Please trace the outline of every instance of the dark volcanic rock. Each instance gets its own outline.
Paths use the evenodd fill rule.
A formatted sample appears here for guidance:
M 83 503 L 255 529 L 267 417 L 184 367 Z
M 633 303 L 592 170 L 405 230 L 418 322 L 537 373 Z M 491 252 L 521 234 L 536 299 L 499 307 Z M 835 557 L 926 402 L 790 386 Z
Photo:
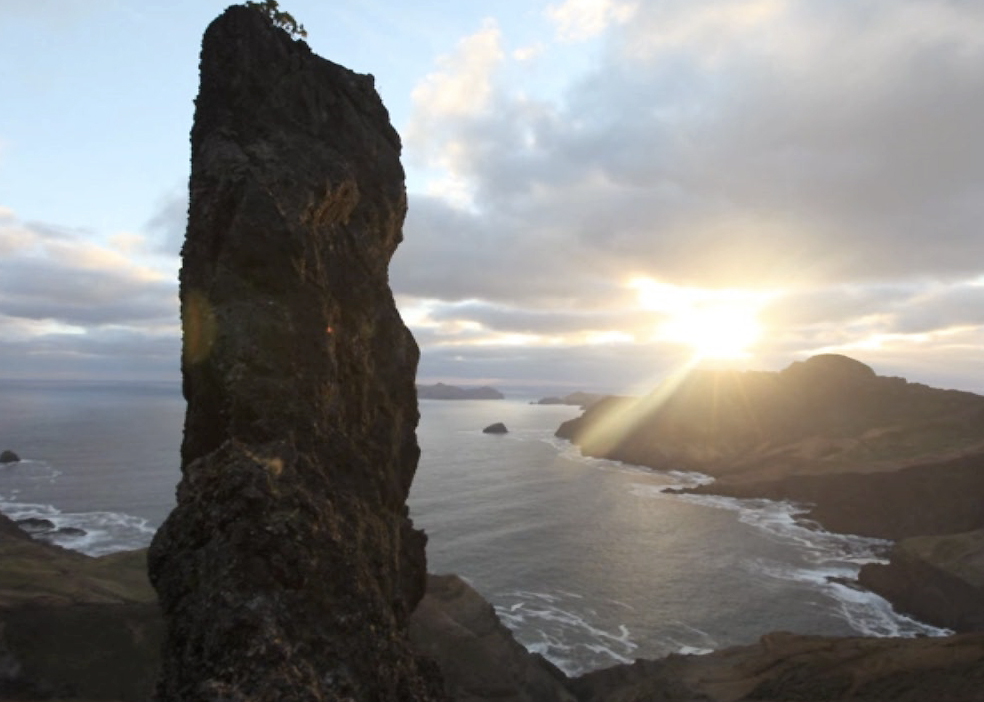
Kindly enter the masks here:
M 539 655 L 531 653 L 515 640 L 509 630 L 501 623 L 492 606 L 477 592 L 458 577 L 429 575 L 426 595 L 410 620 L 411 639 L 418 650 L 434 658 L 440 665 L 450 697 L 455 700 L 478 702 L 485 700 L 501 702 L 574 702 L 574 698 L 567 688 L 569 681 L 563 673 Z
M 13 451 L 9 450 L 4 450 L 0 455 L 0 463 L 11 463 L 18 462 L 22 459 Z
M 499 422 L 488 426 L 483 429 L 483 433 L 492 434 L 504 434 L 508 433 L 508 429 L 503 423 Z
M 72 536 L 77 537 L 84 536 L 88 533 L 83 529 L 75 527 L 59 527 L 55 532 L 55 534 L 65 536 Z
M 18 527 L 31 534 L 53 531 L 56 525 L 49 519 L 31 517 L 17 520 L 16 523 Z
M 155 537 L 149 556 L 150 573 L 168 626 L 158 693 L 161 700 L 430 700 L 444 697 L 437 668 L 411 653 L 405 622 L 425 589 L 424 534 L 413 529 L 405 503 L 419 454 L 414 431 L 418 418 L 413 381 L 419 352 L 395 307 L 387 281 L 388 262 L 400 239 L 406 205 L 399 139 L 369 77 L 360 75 L 313 55 L 305 43 L 294 41 L 256 9 L 234 5 L 209 26 L 202 44 L 200 86 L 193 129 L 189 221 L 182 257 L 183 387 L 188 403 L 177 506 Z
M 484 386 L 477 388 L 464 388 L 440 383 L 433 385 L 417 385 L 417 395 L 421 399 L 452 400 L 495 400 L 504 399 L 504 395 L 494 388 Z
M 903 540 L 892 548 L 889 564 L 868 564 L 863 567 L 858 577 L 860 584 L 880 594 L 890 600 L 896 608 L 925 621 L 962 632 L 973 631 L 984 631 L 984 529 L 972 532 L 942 536 L 923 536 Z

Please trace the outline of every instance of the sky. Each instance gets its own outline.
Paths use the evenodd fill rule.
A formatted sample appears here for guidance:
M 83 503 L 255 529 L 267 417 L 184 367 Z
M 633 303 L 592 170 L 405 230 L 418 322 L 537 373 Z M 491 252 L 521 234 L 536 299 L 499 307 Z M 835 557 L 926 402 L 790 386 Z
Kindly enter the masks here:
M 281 6 L 305 26 L 314 52 L 362 73 L 371 73 L 402 139 L 410 209 L 389 276 L 399 308 L 422 350 L 418 381 L 526 388 L 644 392 L 682 366 L 776 370 L 817 353 L 844 353 L 886 375 L 984 394 L 984 3 L 974 0 L 582 0 L 408 3 L 391 0 L 282 0 Z M 186 219 L 189 142 L 201 34 L 228 3 L 209 0 L 0 0 L 0 378 L 169 380 L 179 378 L 178 257 Z

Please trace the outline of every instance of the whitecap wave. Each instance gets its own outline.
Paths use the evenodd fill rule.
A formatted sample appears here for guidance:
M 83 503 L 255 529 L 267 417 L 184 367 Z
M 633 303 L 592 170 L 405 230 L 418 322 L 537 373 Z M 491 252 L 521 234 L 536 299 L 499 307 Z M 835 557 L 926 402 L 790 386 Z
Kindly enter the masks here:
M 530 651 L 541 654 L 570 676 L 577 675 L 587 671 L 620 663 L 633 663 L 632 653 L 637 649 L 627 625 L 621 624 L 614 630 L 604 628 L 596 623 L 597 617 L 595 610 L 585 608 L 583 595 L 563 591 L 541 592 L 518 590 L 497 595 L 495 609 L 501 621 L 512 630 L 517 639 Z M 629 607 L 623 603 L 612 601 L 616 606 Z
M 885 563 L 892 542 L 881 539 L 828 532 L 819 524 L 805 518 L 807 507 L 793 502 L 762 499 L 743 499 L 724 496 L 667 492 L 672 489 L 689 488 L 713 482 L 713 478 L 704 474 L 682 471 L 655 471 L 610 461 L 582 457 L 575 445 L 558 439 L 556 446 L 565 458 L 583 461 L 602 469 L 635 470 L 664 477 L 672 482 L 667 485 L 633 483 L 628 488 L 631 494 L 643 498 L 679 500 L 709 508 L 727 510 L 735 513 L 739 522 L 757 529 L 768 538 L 780 543 L 793 546 L 803 562 L 804 566 L 757 562 L 749 570 L 751 574 L 810 584 L 828 598 L 834 611 L 853 631 L 866 636 L 942 636 L 953 632 L 922 623 L 895 611 L 885 599 L 871 592 L 844 584 L 855 580 L 862 566 L 871 563 Z M 680 650 L 705 649 L 692 643 L 681 643 Z
M 815 587 L 832 601 L 838 616 L 861 636 L 947 636 L 951 631 L 919 622 L 894 610 L 889 602 L 875 593 L 845 584 L 856 579 L 862 566 L 871 563 L 885 563 L 891 542 L 883 539 L 828 532 L 817 523 L 803 518 L 807 510 L 804 506 L 793 502 L 761 499 L 742 499 L 722 496 L 666 493 L 665 488 L 658 487 L 646 490 L 636 489 L 634 493 L 682 500 L 712 508 L 734 511 L 740 522 L 759 529 L 773 540 L 795 546 L 799 555 L 807 565 L 803 567 L 780 563 L 759 561 L 749 566 L 749 572 L 783 580 L 805 583 Z
M 144 518 L 122 513 L 104 511 L 84 512 L 64 512 L 51 505 L 20 502 L 0 494 L 0 511 L 13 520 L 36 519 L 48 520 L 54 527 L 50 530 L 36 533 L 36 538 L 92 556 L 100 556 L 119 551 L 148 547 L 156 529 Z

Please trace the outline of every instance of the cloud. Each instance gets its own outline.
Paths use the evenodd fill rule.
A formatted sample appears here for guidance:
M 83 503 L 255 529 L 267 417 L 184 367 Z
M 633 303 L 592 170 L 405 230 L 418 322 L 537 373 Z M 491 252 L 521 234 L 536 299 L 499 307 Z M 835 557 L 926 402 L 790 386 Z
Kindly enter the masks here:
M 8 211 L 0 220 L 0 357 L 4 375 L 18 377 L 39 376 L 128 376 L 153 367 L 155 377 L 173 377 L 179 356 L 180 334 L 176 277 L 173 273 L 174 259 L 153 255 L 144 238 L 134 234 L 118 234 L 104 244 L 93 241 L 90 234 L 41 223 L 23 223 Z
M 563 3 L 548 6 L 544 14 L 554 23 L 558 37 L 563 41 L 582 41 L 600 35 L 612 22 L 623 23 L 629 20 L 636 10 L 635 3 L 621 2 L 614 0 L 567 0 Z
M 762 353 L 797 353 L 882 333 L 887 340 L 979 322 L 967 309 L 978 302 L 978 290 L 967 283 L 981 274 L 984 257 L 984 141 L 978 126 L 984 109 L 984 4 L 953 1 L 863 0 L 853 3 L 815 3 L 804 0 L 673 1 L 632 5 L 631 21 L 622 21 L 609 2 L 565 2 L 550 9 L 563 39 L 594 36 L 604 43 L 600 60 L 556 95 L 539 96 L 517 77 L 512 57 L 503 53 L 482 64 L 481 99 L 462 111 L 441 110 L 418 100 L 414 120 L 427 128 L 427 140 L 411 131 L 407 151 L 441 172 L 434 182 L 448 185 L 411 193 L 405 242 L 393 261 L 393 284 L 398 293 L 450 303 L 479 299 L 482 303 L 446 309 L 461 320 L 526 329 L 553 310 L 562 326 L 578 324 L 565 310 L 626 308 L 625 282 L 641 275 L 681 286 L 783 291 L 763 313 L 773 333 Z M 502 310 L 532 309 L 531 324 L 506 323 Z M 445 61 L 440 69 L 451 85 L 457 63 Z M 548 45 L 537 61 L 547 66 L 556 47 Z
M 609 50 L 602 66 L 570 86 L 562 103 L 539 103 L 522 91 L 480 81 L 481 109 L 453 114 L 418 103 L 418 121 L 435 127 L 427 148 L 443 150 L 429 162 L 443 164 L 452 178 L 466 182 L 475 199 L 471 207 L 427 222 L 439 239 L 458 228 L 487 231 L 514 264 L 532 254 L 547 266 L 562 246 L 576 248 L 596 265 L 612 271 L 642 267 L 649 275 L 714 285 L 770 279 L 864 280 L 913 274 L 964 275 L 977 269 L 984 245 L 976 226 L 984 214 L 984 142 L 976 125 L 984 111 L 984 36 L 967 30 L 980 25 L 982 11 L 966 3 L 930 3 L 938 11 L 919 9 L 927 3 L 903 2 L 817 5 L 803 2 L 640 4 L 632 22 L 608 27 Z M 691 29 L 671 40 L 652 40 L 656 27 L 675 24 Z M 738 9 L 750 14 L 742 32 L 729 28 Z M 422 147 L 411 134 L 407 147 L 415 154 Z M 567 268 L 569 276 L 584 275 L 585 269 Z M 648 54 L 623 48 L 648 46 Z

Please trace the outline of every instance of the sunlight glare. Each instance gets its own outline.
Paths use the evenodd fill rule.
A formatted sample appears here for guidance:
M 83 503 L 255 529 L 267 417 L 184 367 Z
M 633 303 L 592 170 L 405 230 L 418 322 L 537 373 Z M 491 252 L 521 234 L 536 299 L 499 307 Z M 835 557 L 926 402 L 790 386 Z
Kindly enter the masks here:
M 748 290 L 691 288 L 673 285 L 648 278 L 634 278 L 628 285 L 636 289 L 640 306 L 644 309 L 664 315 L 664 319 L 655 326 L 654 339 L 690 346 L 697 357 L 712 359 L 735 359 L 747 357 L 750 349 L 764 332 L 757 314 L 773 293 Z

